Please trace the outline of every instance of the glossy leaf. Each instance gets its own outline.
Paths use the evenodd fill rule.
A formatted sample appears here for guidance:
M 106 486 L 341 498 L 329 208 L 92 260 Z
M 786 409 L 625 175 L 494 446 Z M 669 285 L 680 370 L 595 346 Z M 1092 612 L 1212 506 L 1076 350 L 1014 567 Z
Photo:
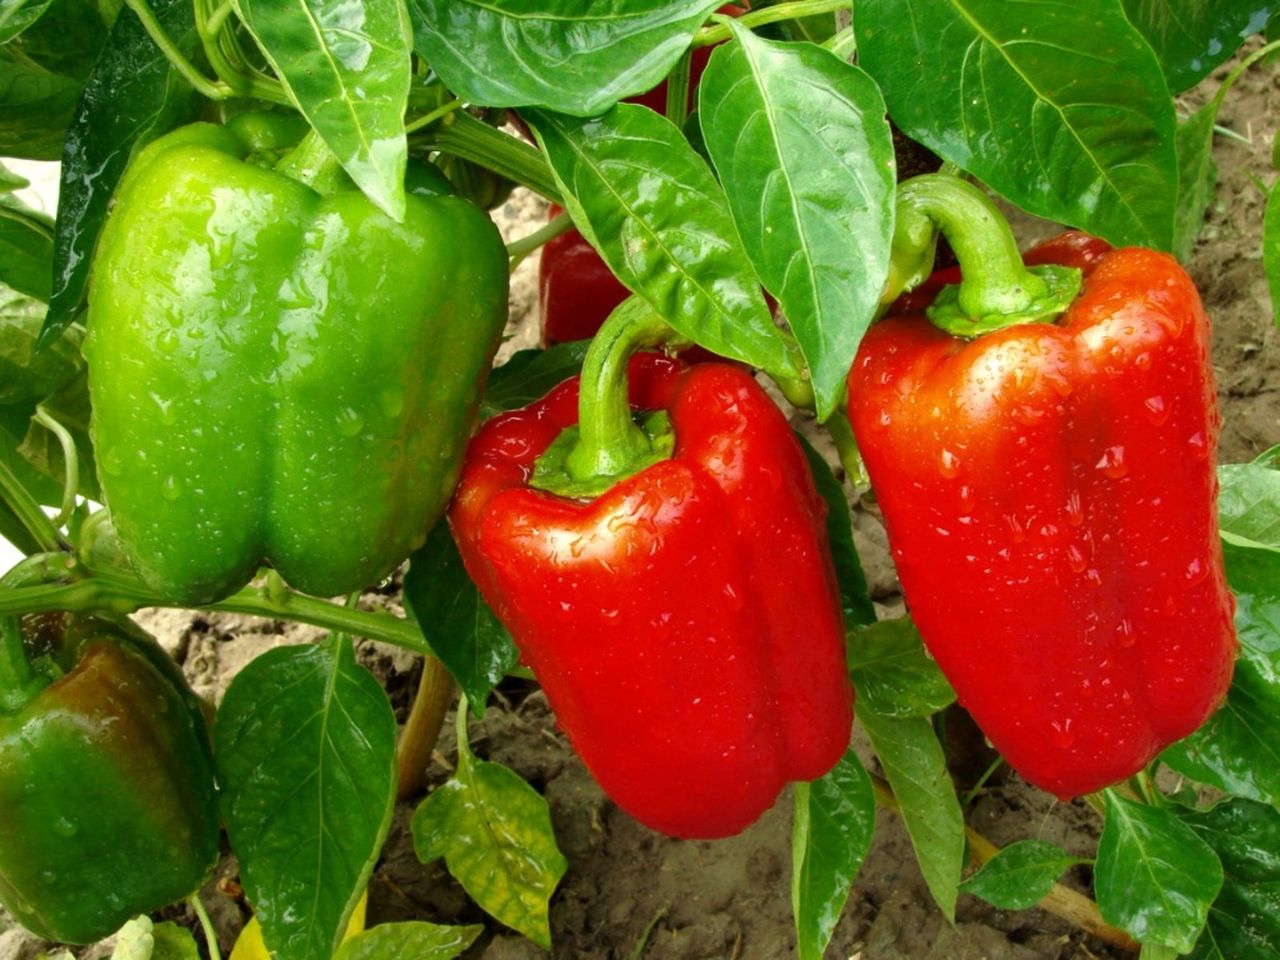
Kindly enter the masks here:
M 1280 327 L 1280 180 L 1276 181 L 1268 195 L 1264 217 L 1262 245 L 1263 265 L 1271 300 L 1273 320 Z
M 7 43 L 20 34 L 39 19 L 50 6 L 53 0 L 6 0 L 0 7 L 0 44 Z
M 859 709 L 872 711 L 886 717 L 928 717 L 954 702 L 955 694 L 936 662 L 926 652 L 920 635 L 909 616 L 876 622 L 862 628 L 850 630 L 846 642 L 849 671 L 857 693 Z
M 1012 202 L 1034 214 L 1090 231 L 1114 243 L 1171 249 L 1177 191 L 1174 108 L 1159 66 L 1143 37 L 1127 22 L 1118 3 L 1063 4 L 1054 0 L 1023 0 L 1012 17 L 1006 0 L 860 0 L 855 23 L 860 64 L 881 84 L 892 117 L 905 133 L 976 176 Z
M 1266 550 L 1250 550 L 1226 543 L 1224 547 L 1228 580 L 1237 602 L 1235 621 L 1241 648 L 1227 701 L 1200 730 L 1167 749 L 1160 758 L 1183 775 L 1237 795 L 1273 804 L 1280 804 L 1280 555 Z
M 1183 953 L 1191 952 L 1209 914 L 1209 906 L 1222 887 L 1222 866 L 1212 848 L 1169 810 L 1123 798 L 1110 789 L 1106 793 L 1107 814 L 1098 843 L 1098 857 L 1093 870 L 1094 888 L 1103 919 L 1142 942 L 1172 947 Z
M 733 21 L 734 40 L 714 51 L 699 87 L 699 114 L 704 140 L 725 191 L 739 233 L 754 268 L 766 287 L 779 301 L 809 367 L 820 421 L 831 415 L 844 392 L 859 341 L 876 312 L 887 276 L 894 219 L 895 180 L 894 152 L 883 100 L 874 81 L 861 69 L 810 43 L 780 43 L 759 38 Z
M 1179 93 L 1194 86 L 1233 54 L 1247 37 L 1262 30 L 1276 6 L 1271 0 L 1122 0 L 1127 17 L 1142 33 L 1154 49 L 1163 68 L 1170 90 Z
M 419 921 L 407 921 L 378 925 L 346 941 L 333 960 L 452 960 L 468 948 L 485 929 L 481 925 L 458 926 L 441 925 Z
M 546 350 L 533 349 L 518 351 L 504 364 L 491 372 L 481 404 L 481 418 L 486 419 L 499 413 L 523 407 L 541 398 L 561 382 L 579 373 L 590 341 L 584 340 L 558 344 Z
M 404 583 L 405 598 L 432 648 L 480 714 L 492 688 L 519 661 L 519 655 L 509 634 L 486 604 L 465 570 L 448 524 L 442 520 L 431 531 L 424 546 L 412 555 Z
M 50 72 L 38 66 L 14 62 L 4 49 L 0 49 L 0 156 L 39 160 L 57 160 L 61 154 L 63 143 L 81 88 L 81 83 L 74 78 Z
M 870 778 L 854 750 L 849 750 L 830 773 L 811 783 L 798 783 L 793 786 L 794 804 L 791 897 L 797 933 L 797 953 L 802 960 L 820 960 L 847 901 L 851 887 L 868 852 L 875 827 L 875 800 Z
M 126 10 L 119 15 L 77 104 L 62 155 L 59 202 L 54 242 L 53 285 L 41 345 L 46 345 L 57 338 L 78 312 L 85 294 L 92 255 L 114 190 L 134 149 L 191 118 L 195 99 L 189 85 L 177 75 L 133 12 Z M 193 50 L 197 40 L 191 0 L 153 0 L 151 7 L 164 30 L 183 50 Z
M 395 718 L 381 685 L 356 662 L 349 638 L 333 637 L 319 645 L 279 647 L 259 656 L 234 677 L 216 718 L 215 741 L 223 817 L 240 864 L 242 882 L 260 920 L 266 945 L 282 960 L 331 960 L 367 883 L 390 823 L 395 791 Z
M 1172 252 L 1184 262 L 1190 254 L 1204 221 L 1205 214 L 1212 200 L 1217 181 L 1217 168 L 1212 155 L 1214 129 L 1220 101 L 1215 99 L 1178 124 L 1175 140 L 1179 171 L 1179 190 Z
M 1271 960 L 1280 954 L 1280 812 L 1273 807 L 1243 799 L 1229 799 L 1206 811 L 1176 810 L 1181 819 L 1215 850 L 1221 861 L 1225 876 L 1223 888 L 1210 908 L 1207 926 L 1191 956 L 1195 960 Z
M 1046 896 L 1066 869 L 1084 861 L 1072 856 L 1054 844 L 1037 840 L 1026 840 L 1013 843 L 1005 847 L 960 885 L 960 890 L 980 898 L 1003 910 L 1022 910 L 1031 908 Z
M 716 353 L 739 360 L 780 376 L 800 376 L 772 319 L 733 224 L 727 200 L 708 167 L 673 124 L 645 107 L 622 103 L 601 117 L 587 121 L 541 111 L 522 112 L 542 143 L 574 224 L 600 253 L 615 275 L 629 288 L 644 298 L 671 327 Z
M 965 841 L 963 816 L 939 741 L 929 721 L 923 718 L 899 719 L 879 716 L 860 703 L 857 718 L 870 739 L 895 795 L 924 879 L 935 901 L 948 920 L 954 920 L 957 895 L 964 859 Z
M 47 303 L 49 299 L 53 250 L 53 223 L 47 216 L 31 209 L 9 194 L 0 195 L 0 282 L 17 292 Z
M 416 50 L 440 75 L 449 89 L 467 101 L 488 106 L 537 106 L 580 117 L 596 116 L 621 99 L 647 91 L 662 81 L 689 45 L 692 36 L 720 0 L 612 0 L 605 2 L 534 3 L 527 0 L 409 0 Z
M 454 777 L 433 791 L 414 812 L 412 827 L 415 852 L 424 863 L 444 857 L 448 870 L 479 905 L 492 916 L 549 950 L 551 945 L 548 902 L 568 864 L 557 847 L 546 800 L 514 772 L 500 764 L 476 759 L 462 742 Z
M 294 102 L 352 178 L 370 200 L 395 219 L 403 219 L 405 209 L 404 178 L 407 161 L 407 143 L 402 125 L 410 83 L 411 33 L 403 2 L 392 0 L 238 0 L 237 9 Z
M 846 626 L 875 623 L 876 617 L 875 607 L 869 595 L 867 584 L 853 538 L 850 510 L 841 484 L 834 475 L 828 463 L 800 433 L 797 437 L 808 461 L 818 492 L 827 504 L 826 528 L 839 588 Z
M 261 923 L 257 917 L 253 915 L 245 925 L 236 939 L 229 960 L 272 960 L 272 954 L 267 948 L 262 936 Z M 343 935 L 343 944 L 364 931 L 367 917 L 367 888 L 360 898 L 349 920 Z
M 1276 448 L 1265 453 L 1250 464 L 1222 464 L 1218 470 L 1220 492 L 1218 500 L 1219 520 L 1223 539 L 1236 546 L 1280 552 L 1280 466 L 1275 462 Z

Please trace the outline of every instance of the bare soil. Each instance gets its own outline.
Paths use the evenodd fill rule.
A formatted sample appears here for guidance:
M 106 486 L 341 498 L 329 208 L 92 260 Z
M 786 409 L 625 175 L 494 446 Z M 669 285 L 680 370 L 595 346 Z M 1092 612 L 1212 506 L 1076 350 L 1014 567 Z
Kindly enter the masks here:
M 557 730 L 541 692 L 521 680 L 503 685 L 472 734 L 477 753 L 510 766 L 545 794 L 569 869 L 550 907 L 555 957 L 665 960 L 786 958 L 795 954 L 790 902 L 790 797 L 785 793 L 773 809 L 739 837 L 715 842 L 676 842 L 639 826 L 603 796 Z M 1280 92 L 1270 73 L 1256 72 L 1239 82 L 1219 121 L 1242 139 L 1220 135 L 1215 150 L 1221 173 L 1217 194 L 1189 267 L 1215 323 L 1214 356 L 1224 417 L 1221 460 L 1245 461 L 1280 440 L 1280 349 L 1260 260 L 1264 189 L 1270 182 L 1271 120 L 1280 110 Z M 874 842 L 826 956 L 854 960 L 1076 960 L 1122 956 L 1038 909 L 1006 914 L 962 893 L 954 927 L 933 906 L 900 821 L 882 810 Z M 438 864 L 423 866 L 414 856 L 407 826 L 413 803 L 401 806 L 370 888 L 369 923 L 408 919 L 486 924 L 486 931 L 467 957 L 503 960 L 539 957 L 540 949 L 483 915 Z M 187 611 L 145 611 L 137 618 L 175 654 L 198 691 L 216 699 L 239 668 L 267 648 L 315 639 L 314 629 Z M 1083 803 L 1063 804 L 1012 776 L 980 793 L 967 812 L 969 822 L 997 844 L 1030 838 L 1051 840 L 1082 856 L 1091 856 L 1100 824 Z M 902 608 L 881 525 L 858 505 L 853 512 L 858 543 L 874 597 L 887 614 Z M 386 685 L 403 720 L 420 670 L 414 657 L 378 644 L 363 643 L 361 659 Z M 529 259 L 514 276 L 509 340 L 503 354 L 537 343 L 536 258 Z M 205 890 L 226 954 L 249 912 L 225 882 Z M 543 222 L 545 207 L 535 197 L 519 192 L 495 215 L 509 236 L 521 236 Z M 27 960 L 48 947 L 15 929 L 0 935 L 0 960 Z M 428 776 L 433 786 L 447 779 L 455 755 L 451 724 L 447 722 Z M 1074 867 L 1064 882 L 1087 891 L 1088 867 Z M 1027 242 L 1049 233 L 1045 224 L 1019 221 Z M 1203 90 L 1188 97 L 1188 112 L 1208 99 Z M 234 881 L 236 865 L 228 858 L 219 876 Z

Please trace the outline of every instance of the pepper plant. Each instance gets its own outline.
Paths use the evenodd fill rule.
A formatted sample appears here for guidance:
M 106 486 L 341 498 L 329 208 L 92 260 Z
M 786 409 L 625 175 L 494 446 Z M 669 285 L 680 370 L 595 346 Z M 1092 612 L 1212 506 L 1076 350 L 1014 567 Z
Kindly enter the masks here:
M 680 836 L 720 837 L 747 827 L 791 780 L 796 953 L 820 958 L 868 850 L 879 808 L 902 817 L 937 909 L 952 920 L 961 890 L 1009 910 L 1042 905 L 1122 953 L 1236 959 L 1280 954 L 1275 837 L 1280 834 L 1280 456 L 1216 466 L 1218 422 L 1205 312 L 1182 268 L 1213 197 L 1216 114 L 1243 70 L 1270 69 L 1269 4 L 1258 1 L 783 0 L 719 9 L 716 0 L 527 3 L 523 0 L 8 0 L 0 8 L 0 157 L 62 161 L 56 219 L 25 206 L 14 174 L 0 179 L 0 534 L 25 555 L 0 586 L 0 901 L 34 933 L 85 943 L 190 894 L 209 876 L 220 822 L 266 949 L 286 960 L 400 953 L 458 956 L 483 930 L 407 921 L 347 938 L 400 798 L 413 801 L 416 852 L 445 866 L 491 917 L 551 949 L 555 887 L 565 870 L 544 798 L 509 769 L 474 754 L 466 723 L 509 673 L 540 680 L 570 740 L 607 794 L 646 825 Z M 1097 810 L 1092 900 L 1058 883 L 1078 858 L 1033 837 L 999 850 L 966 824 L 938 731 L 957 698 L 1026 780 Z M 242 668 L 211 720 L 163 653 L 124 618 L 150 606 L 189 606 L 318 625 L 325 641 L 273 650 Z M 605 324 L 595 339 L 517 353 L 493 370 L 509 268 L 547 243 L 546 275 L 566 248 L 584 264 L 560 281 L 549 314 L 580 302 Z M 850 502 L 869 477 L 901 572 L 908 616 L 877 620 L 851 536 Z M 385 691 L 354 659 L 354 636 L 422 654 L 422 685 L 400 737 Z M 484 215 L 517 185 L 564 210 L 504 251 Z M 990 195 L 1077 231 L 1021 257 Z M 422 799 L 425 766 L 457 684 L 457 769 Z M 405 560 L 406 617 L 360 603 L 361 593 Z M 838 451 L 832 464 L 786 430 L 766 383 Z M 1175 100 L 1249 44 L 1205 108 L 1181 117 Z M 1267 201 L 1262 270 L 1280 295 L 1280 190 Z M 184 934 L 141 921 L 123 939 L 160 945 Z M 939 232 L 960 267 L 933 272 Z M 704 354 L 666 360 L 636 351 L 694 346 Z M 849 703 L 872 752 L 849 748 Z

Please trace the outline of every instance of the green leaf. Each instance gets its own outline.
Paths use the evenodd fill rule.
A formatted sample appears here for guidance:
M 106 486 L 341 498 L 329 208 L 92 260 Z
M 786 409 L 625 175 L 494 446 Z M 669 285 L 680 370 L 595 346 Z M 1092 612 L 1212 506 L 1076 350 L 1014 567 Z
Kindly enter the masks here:
M 0 285 L 0 405 L 39 402 L 54 393 L 76 376 L 85 366 L 80 350 L 85 331 L 79 326 L 72 326 L 64 337 L 44 350 L 37 350 L 37 342 L 46 308 L 36 300 Z
M 77 452 L 78 495 L 100 501 L 102 497 L 97 478 L 95 452 L 90 433 L 91 410 L 86 371 L 82 368 L 70 380 L 40 403 L 41 408 L 70 433 Z M 54 433 L 33 418 L 18 449 L 21 456 L 41 473 L 55 480 L 60 489 L 66 483 L 66 458 L 62 443 Z
M 0 44 L 8 43 L 37 21 L 48 9 L 53 0 L 6 0 L 0 6 Z
M 936 662 L 925 651 L 922 639 L 912 620 L 905 616 L 896 619 L 880 621 L 848 632 L 846 644 L 849 671 L 858 697 L 858 709 L 890 718 L 928 717 L 954 702 L 955 694 Z
M 82 84 L 73 77 L 48 72 L 38 66 L 14 62 L 4 50 L 0 48 L 0 156 L 39 160 L 57 160 L 61 154 L 68 125 L 71 121 Z
M 876 614 L 853 538 L 850 510 L 841 484 L 835 477 L 829 464 L 800 433 L 796 433 L 808 461 L 817 490 L 827 505 L 826 528 L 839 588 L 846 626 L 875 623 Z
M 444 856 L 448 870 L 487 913 L 549 950 L 551 945 L 548 911 L 549 900 L 568 865 L 556 844 L 546 800 L 511 770 L 499 764 L 475 759 L 461 743 L 458 766 L 453 778 L 433 791 L 416 810 L 411 825 L 416 854 L 425 864 Z
M 487 106 L 537 106 L 580 117 L 596 116 L 621 99 L 647 91 L 661 82 L 690 44 L 692 36 L 720 0 L 630 0 L 626 3 L 535 4 L 524 0 L 409 0 L 416 52 L 438 72 L 449 89 L 467 101 Z
M 545 150 L 558 185 L 576 226 L 598 251 L 620 281 L 644 298 L 671 327 L 713 351 L 788 378 L 800 375 L 772 318 L 733 225 L 727 200 L 704 161 L 669 121 L 643 106 L 622 103 L 598 119 L 585 120 L 534 110 L 523 112 Z
M 10 194 L 14 191 L 23 189 L 30 186 L 30 181 L 26 178 L 16 173 L 0 162 L 0 194 Z
M 1236 597 L 1235 623 L 1241 646 L 1226 704 L 1199 730 L 1165 750 L 1160 759 L 1180 773 L 1233 794 L 1273 804 L 1280 803 L 1280 553 L 1241 548 L 1228 542 L 1224 546 L 1228 582 Z
M 239 0 L 237 9 L 288 93 L 360 189 L 388 215 L 400 221 L 405 213 L 404 177 L 407 163 L 407 145 L 403 125 L 410 83 L 412 38 L 404 3 L 395 0 Z
M 809 366 L 819 421 L 830 417 L 840 399 L 861 338 L 876 312 L 887 276 L 894 221 L 895 180 L 894 151 L 883 99 L 874 81 L 861 69 L 810 43 L 782 43 L 761 39 L 734 21 L 734 41 L 715 50 L 699 86 L 699 115 L 705 143 L 723 186 L 744 247 L 765 287 L 778 299 Z
M 18 292 L 44 302 L 48 301 L 50 293 L 53 249 L 53 223 L 47 216 L 31 209 L 15 198 L 8 194 L 0 196 L 0 282 Z
M 59 203 L 54 241 L 53 283 L 48 314 L 40 340 L 42 347 L 54 341 L 73 319 L 83 300 L 94 248 L 108 210 L 111 196 L 134 149 L 191 118 L 196 104 L 192 90 L 157 48 L 134 13 L 126 9 L 119 15 L 78 101 L 63 149 Z M 192 52 L 198 43 L 191 0 L 152 0 L 151 6 L 162 27 L 184 52 Z
M 1271 0 L 1122 0 L 1127 17 L 1142 33 L 1154 49 L 1164 71 L 1170 89 L 1175 93 L 1183 92 L 1196 84 L 1233 55 L 1247 37 L 1262 30 L 1275 6 Z
M 1280 180 L 1276 181 L 1268 195 L 1264 216 L 1262 247 L 1263 265 L 1271 300 L 1273 320 L 1280 327 Z
M 145 915 L 129 920 L 117 934 L 116 944 L 111 955 L 111 960 L 199 960 L 199 952 L 191 932 L 170 921 L 155 923 Z
M 1210 908 L 1207 926 L 1191 956 L 1195 960 L 1271 960 L 1280 955 L 1280 812 L 1273 807 L 1243 799 L 1231 799 L 1204 811 L 1174 809 L 1179 817 L 1216 851 L 1222 863 L 1225 878 L 1222 889 Z
M 1236 546 L 1280 552 L 1280 469 L 1275 461 L 1276 449 L 1266 452 L 1251 463 L 1219 465 L 1218 474 L 1221 487 L 1218 501 L 1219 521 L 1223 540 Z
M 262 926 L 265 943 L 282 960 L 331 960 L 370 876 L 390 823 L 395 793 L 395 718 L 381 685 L 355 661 L 350 639 L 337 635 L 318 645 L 280 647 L 262 654 L 239 672 L 229 687 L 215 721 L 215 743 L 223 817 L 240 863 L 242 881 Z
M 798 783 L 793 786 L 794 802 L 791 898 L 797 933 L 797 952 L 801 960 L 820 960 L 847 901 L 851 886 L 868 852 L 875 827 L 875 800 L 870 778 L 854 750 L 849 750 L 830 773 L 811 783 Z
M 1212 847 L 1168 810 L 1129 800 L 1110 789 L 1106 791 L 1106 814 L 1094 871 L 1096 899 L 1104 919 L 1144 943 L 1169 946 L 1184 954 L 1192 950 L 1207 918 L 1209 907 L 1223 885 L 1223 868 Z
M 964 859 L 965 841 L 963 816 L 939 741 L 929 721 L 923 718 L 900 719 L 881 716 L 861 708 L 856 717 L 868 735 L 893 790 L 926 883 L 935 901 L 949 921 L 954 920 L 957 895 Z
M 1179 190 L 1172 252 L 1182 261 L 1188 258 L 1203 224 L 1205 213 L 1212 201 L 1217 181 L 1217 168 L 1212 155 L 1214 131 L 1220 101 L 1216 98 L 1178 125 L 1175 140 L 1179 172 Z
M 561 382 L 579 374 L 590 340 L 558 344 L 546 350 L 533 349 L 518 351 L 504 364 L 491 372 L 481 403 L 480 417 L 485 420 L 499 413 L 523 407 L 541 398 Z
M 893 118 L 907 135 L 974 175 L 1015 204 L 1036 215 L 1085 229 L 1119 245 L 1133 244 L 1167 250 L 1172 246 L 1177 187 L 1174 108 L 1159 65 L 1144 38 L 1127 22 L 1118 3 L 1061 3 L 1056 0 L 1022 0 L 1013 16 L 1006 0 L 859 0 L 856 21 L 859 63 L 880 83 Z
M 519 660 L 519 655 L 509 634 L 487 605 L 465 570 L 448 524 L 442 521 L 434 527 L 423 546 L 412 555 L 404 583 L 405 600 L 424 631 L 433 651 L 445 665 L 480 715 L 491 690 Z
M 1072 856 L 1054 844 L 1037 840 L 1026 840 L 1013 843 L 1003 848 L 990 860 L 961 884 L 960 890 L 980 898 L 1003 910 L 1023 910 L 1033 907 L 1048 894 L 1064 871 L 1071 866 L 1085 861 Z
M 381 924 L 359 934 L 343 943 L 334 960 L 452 960 L 468 948 L 484 930 L 482 925 L 449 926 L 417 921 Z

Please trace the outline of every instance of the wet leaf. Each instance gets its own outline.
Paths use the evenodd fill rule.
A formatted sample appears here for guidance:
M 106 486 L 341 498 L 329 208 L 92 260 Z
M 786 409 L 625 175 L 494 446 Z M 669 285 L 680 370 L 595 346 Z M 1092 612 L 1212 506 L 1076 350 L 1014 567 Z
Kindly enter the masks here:
M 976 896 L 1001 909 L 1010 910 L 1030 909 L 1046 896 L 1066 869 L 1084 861 L 1069 854 L 1054 844 L 1037 840 L 1026 840 L 1009 844 L 960 885 L 960 890 Z
M 1065 4 L 1052 0 L 1023 0 L 1012 17 L 1006 0 L 860 0 L 856 20 L 859 62 L 881 85 L 892 117 L 906 134 L 977 177 L 1010 201 L 1034 214 L 1085 229 L 1119 245 L 1131 244 L 1167 250 L 1172 246 L 1178 181 L 1173 103 L 1152 49 L 1125 18 L 1119 4 Z
M 1276 461 L 1276 451 L 1279 447 L 1266 452 L 1251 463 L 1219 465 L 1218 472 L 1220 490 L 1218 501 L 1219 519 L 1223 540 L 1236 546 L 1280 552 L 1280 465 Z
M 411 33 L 404 4 L 395 0 L 241 0 L 236 6 L 288 93 L 360 189 L 388 215 L 400 221 L 405 211 L 404 177 L 407 163 L 407 143 L 402 125 L 410 84 Z
M 874 81 L 861 69 L 810 43 L 780 43 L 759 38 L 734 21 L 733 42 L 717 47 L 700 82 L 698 112 L 706 146 L 722 183 L 743 245 L 765 287 L 778 299 L 809 367 L 820 421 L 831 415 L 840 399 L 861 337 L 876 312 L 887 276 L 894 219 L 895 179 L 894 152 L 883 100 Z
M 539 106 L 566 114 L 585 117 L 597 115 L 624 98 L 650 90 L 662 81 L 689 45 L 693 34 L 720 0 L 613 0 L 609 2 L 534 5 L 524 0 L 409 0 L 416 51 L 440 74 L 448 88 L 467 101 L 488 106 Z
M 545 350 L 530 349 L 515 352 L 506 363 L 491 372 L 481 404 L 481 419 L 487 419 L 499 413 L 523 407 L 543 397 L 553 388 L 568 378 L 579 374 L 590 340 L 561 343 Z
M 552 947 L 547 904 L 568 865 L 556 844 L 547 801 L 513 771 L 499 764 L 476 759 L 462 743 L 454 777 L 433 791 L 416 810 L 411 824 L 417 857 L 425 863 L 444 857 L 447 868 L 477 904 L 492 916 L 526 936 L 545 949 Z
M 125 924 L 116 936 L 116 944 L 111 955 L 111 960 L 199 960 L 199 952 L 192 934 L 189 930 L 169 921 L 154 923 L 148 916 L 139 916 Z
M 953 920 L 964 859 L 965 841 L 963 816 L 940 744 L 930 722 L 923 718 L 900 719 L 880 716 L 861 705 L 856 717 L 868 735 L 893 790 L 924 878 L 933 898 L 948 920 Z
M 1215 99 L 1178 124 L 1175 140 L 1179 171 L 1179 194 L 1172 251 L 1180 260 L 1186 260 L 1203 225 L 1205 214 L 1212 200 L 1217 181 L 1217 169 L 1212 153 L 1215 123 L 1220 102 Z
M 520 659 L 510 635 L 489 608 L 465 570 L 448 524 L 442 521 L 433 528 L 424 546 L 412 555 L 404 583 L 405 599 L 424 632 L 433 652 L 445 665 L 480 715 L 491 690 Z
M 355 659 L 350 640 L 337 635 L 316 646 L 285 646 L 263 653 L 235 675 L 215 720 L 215 744 L 223 817 L 240 863 L 242 883 L 260 921 L 267 947 L 282 960 L 331 960 L 367 883 L 390 823 L 395 789 L 395 718 L 382 687 Z
M 789 378 L 800 375 L 772 319 L 733 224 L 727 200 L 708 167 L 673 124 L 639 104 L 620 104 L 598 119 L 583 120 L 543 111 L 522 112 L 542 143 L 574 224 L 597 250 L 620 281 L 647 301 L 670 326 L 712 351 Z
M 846 626 L 874 623 L 876 618 L 874 605 L 869 596 L 866 579 L 854 543 L 849 505 L 845 497 L 843 487 L 834 475 L 828 463 L 800 433 L 797 437 L 808 461 L 818 492 L 827 504 L 826 528 L 839 587 Z
M 1191 956 L 1195 960 L 1271 960 L 1280 954 L 1280 812 L 1273 807 L 1237 797 L 1223 802 L 1205 811 L 1175 809 L 1181 819 L 1216 851 L 1222 863 L 1225 877 L 1223 888 L 1210 908 L 1207 926 Z
M 20 201 L 8 194 L 2 194 L 0 198 L 0 282 L 15 291 L 47 303 L 50 293 L 53 247 L 53 223 L 48 217 L 27 207 Z
M 1112 790 L 1106 790 L 1106 820 L 1099 842 L 1094 873 L 1097 903 L 1104 919 L 1141 942 L 1172 947 L 1183 953 L 1191 952 L 1206 921 L 1210 905 L 1223 885 L 1223 868 L 1213 848 L 1169 810 L 1125 799 Z
M 868 852 L 875 826 L 875 800 L 870 778 L 856 754 L 851 748 L 830 773 L 811 783 L 798 783 L 793 786 L 794 802 L 791 897 L 797 933 L 797 952 L 802 960 L 820 960 L 847 901 L 851 886 Z
M 955 694 L 936 662 L 926 653 L 921 636 L 910 618 L 905 617 L 881 621 L 848 632 L 846 642 L 848 667 L 858 698 L 859 710 L 868 710 L 887 717 L 928 717 L 954 702 Z
M 53 0 L 8 0 L 0 6 L 0 44 L 7 43 L 20 34 L 39 19 L 48 9 Z
M 59 201 L 55 230 L 53 280 L 48 316 L 39 341 L 43 347 L 54 341 L 73 320 L 83 301 L 93 252 L 114 190 L 134 150 L 192 117 L 196 98 L 188 84 L 178 76 L 132 11 L 121 12 L 86 83 L 75 110 L 63 149 Z M 190 53 L 198 43 L 191 0 L 152 0 L 151 7 L 159 22 L 180 49 Z
M 1191 88 L 1234 54 L 1246 37 L 1263 30 L 1275 5 L 1271 0 L 1122 0 L 1128 18 L 1146 38 L 1156 52 L 1172 92 L 1179 93 Z

